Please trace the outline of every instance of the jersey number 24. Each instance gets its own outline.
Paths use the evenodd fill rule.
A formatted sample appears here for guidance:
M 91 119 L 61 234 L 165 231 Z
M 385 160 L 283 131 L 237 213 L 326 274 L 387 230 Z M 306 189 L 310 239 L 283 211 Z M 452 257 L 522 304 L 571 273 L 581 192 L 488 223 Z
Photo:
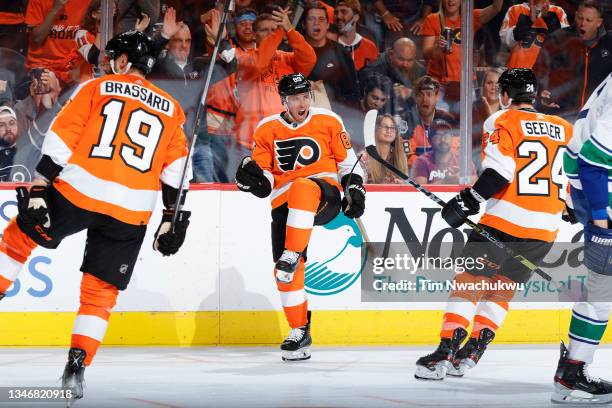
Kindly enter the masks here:
M 521 158 L 532 158 L 517 174 L 518 195 L 550 196 L 551 183 L 558 187 L 558 197 L 561 201 L 565 201 L 567 189 L 568 180 L 563 170 L 563 154 L 566 148 L 565 146 L 559 146 L 555 152 L 550 170 L 551 175 L 550 179 L 538 175 L 549 163 L 547 147 L 540 141 L 527 140 L 520 143 L 517 149 L 517 156 Z

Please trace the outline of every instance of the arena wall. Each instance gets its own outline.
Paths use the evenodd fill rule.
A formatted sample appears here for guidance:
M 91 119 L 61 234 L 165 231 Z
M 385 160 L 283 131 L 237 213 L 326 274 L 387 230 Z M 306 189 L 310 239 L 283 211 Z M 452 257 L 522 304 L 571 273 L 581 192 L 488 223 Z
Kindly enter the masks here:
M 161 201 L 154 216 L 129 288 L 121 294 L 104 341 L 108 345 L 245 345 L 278 344 L 288 331 L 273 276 L 269 232 L 269 203 L 225 185 L 196 185 L 189 194 L 188 207 L 193 213 L 186 241 L 177 256 L 163 257 L 152 249 L 153 234 L 159 221 Z M 361 234 L 353 221 L 341 217 L 326 226 L 315 229 L 309 251 L 308 265 L 327 265 L 325 273 L 351 275 L 342 284 L 307 282 L 310 307 L 313 311 L 313 337 L 317 345 L 434 344 L 437 340 L 444 303 L 377 302 L 367 303 L 361 301 L 360 271 L 360 252 Z M 18 281 L 0 304 L 0 346 L 68 345 L 73 321 L 78 305 L 79 272 L 86 236 L 81 233 L 65 240 L 57 250 L 37 249 L 22 272 Z M 367 210 L 362 220 L 371 241 L 384 242 L 388 235 L 393 242 L 401 242 L 412 232 L 417 239 L 450 241 L 453 236 L 440 216 L 438 207 L 426 197 L 407 186 L 368 186 Z M 556 302 L 542 303 L 520 303 L 513 305 L 504 326 L 499 330 L 496 343 L 554 343 L 566 337 L 569 324 L 571 303 Z M 0 228 L 16 213 L 14 187 L 4 186 L 0 193 Z M 580 227 L 563 224 L 558 241 L 569 242 L 580 233 Z M 431 189 L 445 199 L 452 197 L 459 187 L 439 187 Z M 394 220 L 405 217 L 409 227 L 402 232 Z M 608 333 L 603 341 L 612 341 L 612 334 Z

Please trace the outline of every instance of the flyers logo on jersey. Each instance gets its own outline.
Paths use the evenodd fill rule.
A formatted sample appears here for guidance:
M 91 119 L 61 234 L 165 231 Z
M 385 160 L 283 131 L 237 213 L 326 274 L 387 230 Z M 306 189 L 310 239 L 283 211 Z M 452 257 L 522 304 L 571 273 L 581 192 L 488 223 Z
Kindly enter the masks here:
M 319 145 L 314 139 L 306 137 L 302 137 L 300 138 L 294 138 L 287 140 L 275 140 L 275 154 L 278 166 L 282 171 L 289 171 L 315 163 L 319 160 L 321 153 L 321 149 Z

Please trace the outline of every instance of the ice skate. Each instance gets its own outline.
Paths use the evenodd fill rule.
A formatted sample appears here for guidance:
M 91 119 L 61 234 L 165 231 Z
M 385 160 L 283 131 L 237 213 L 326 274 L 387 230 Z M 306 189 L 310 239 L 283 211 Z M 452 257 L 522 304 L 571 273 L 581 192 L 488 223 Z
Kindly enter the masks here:
M 285 249 L 279 259 L 276 263 L 275 267 L 276 271 L 276 277 L 278 281 L 286 283 L 290 283 L 293 279 L 293 275 L 299 263 L 301 256 L 301 252 L 295 252 Z
M 554 380 L 554 391 L 551 397 L 551 402 L 558 403 L 580 405 L 608 404 L 612 402 L 612 383 L 598 378 L 591 377 L 587 371 L 587 365 L 581 361 L 571 360 L 567 357 L 569 353 L 563 342 L 561 342 L 561 355 L 555 375 Z
M 456 353 L 452 364 L 448 370 L 447 375 L 457 377 L 462 377 L 468 369 L 472 369 L 478 362 L 484 353 L 487 346 L 491 343 L 495 336 L 494 332 L 487 328 L 485 328 L 480 331 L 478 339 L 474 338 L 470 338 L 460 350 Z
M 0 301 L 5 297 L 5 293 L 0 292 Z
M 311 313 L 309 310 L 307 315 L 308 323 L 302 327 L 296 328 L 291 330 L 288 336 L 280 346 L 282 358 L 283 361 L 298 361 L 310 359 L 311 355 L 310 347 L 312 343 L 312 339 L 310 333 L 310 327 Z
M 416 365 L 415 378 L 419 379 L 438 380 L 443 380 L 452 364 L 452 359 L 467 335 L 467 331 L 461 327 L 454 330 L 451 338 L 445 338 L 441 339 L 439 346 L 434 352 L 418 359 Z
M 83 396 L 83 387 L 85 366 L 84 361 L 86 357 L 86 353 L 84 350 L 77 348 L 70 348 L 68 356 L 68 361 L 62 376 L 62 389 L 69 390 L 71 394 L 67 402 L 67 406 L 70 407 L 77 399 L 81 399 Z

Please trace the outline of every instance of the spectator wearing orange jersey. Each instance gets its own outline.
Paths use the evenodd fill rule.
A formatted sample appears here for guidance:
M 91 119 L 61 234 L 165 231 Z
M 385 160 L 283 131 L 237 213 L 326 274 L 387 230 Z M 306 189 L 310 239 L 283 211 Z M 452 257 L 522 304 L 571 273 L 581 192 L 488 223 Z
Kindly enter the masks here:
M 13 49 L 25 56 L 27 46 L 27 32 L 25 22 L 25 13 L 27 5 L 27 0 L 13 0 L 11 1 L 3 1 L 0 5 L 0 47 Z
M 565 11 L 559 6 L 551 5 L 549 0 L 528 0 L 530 1 L 515 5 L 509 8 L 504 19 L 500 32 L 500 36 L 504 44 L 511 49 L 510 55 L 506 64 L 508 68 L 532 68 L 536 61 L 541 48 L 549 35 L 558 29 L 568 27 L 569 25 Z
M 80 28 L 80 24 L 89 4 L 89 0 L 30 0 L 25 17 L 25 22 L 31 30 L 29 42 L 29 47 L 25 68 L 30 69 L 40 67 L 52 70 L 63 85 L 70 83 L 76 80 L 71 72 L 71 62 L 68 58 L 72 56 L 77 46 L 75 40 L 76 33 Z
M 348 50 L 352 57 L 357 71 L 376 59 L 379 54 L 377 46 L 370 40 L 357 33 L 357 24 L 359 20 L 361 11 L 361 6 L 359 0 L 342 0 L 337 3 L 334 14 L 335 16 L 335 22 L 339 32 L 338 42 Z
M 461 69 L 461 4 L 459 0 L 441 0 L 439 12 L 430 14 L 426 19 L 421 32 L 423 38 L 422 49 L 423 55 L 427 62 L 427 74 L 436 79 L 442 85 L 440 95 L 441 108 L 447 102 L 452 111 L 458 111 L 458 106 L 460 85 L 459 85 Z M 500 12 L 503 5 L 503 0 L 493 0 L 492 4 L 482 9 L 473 9 L 474 32 L 478 30 Z M 446 38 L 450 39 L 449 43 Z
M 255 32 L 257 48 L 248 50 L 238 57 L 238 69 L 237 76 L 238 98 L 241 104 L 236 116 L 237 134 L 238 143 L 243 147 L 242 154 L 236 154 L 239 158 L 249 153 L 252 146 L 252 138 L 256 125 L 263 117 L 282 112 L 284 108 L 277 90 L 277 83 L 283 75 L 296 72 L 300 72 L 306 75 L 310 74 L 316 62 L 316 55 L 312 47 L 307 43 L 302 35 L 296 31 L 289 20 L 288 9 L 276 10 L 271 14 L 263 14 L 259 15 L 253 25 Z M 285 35 L 294 52 L 284 52 L 277 49 Z

